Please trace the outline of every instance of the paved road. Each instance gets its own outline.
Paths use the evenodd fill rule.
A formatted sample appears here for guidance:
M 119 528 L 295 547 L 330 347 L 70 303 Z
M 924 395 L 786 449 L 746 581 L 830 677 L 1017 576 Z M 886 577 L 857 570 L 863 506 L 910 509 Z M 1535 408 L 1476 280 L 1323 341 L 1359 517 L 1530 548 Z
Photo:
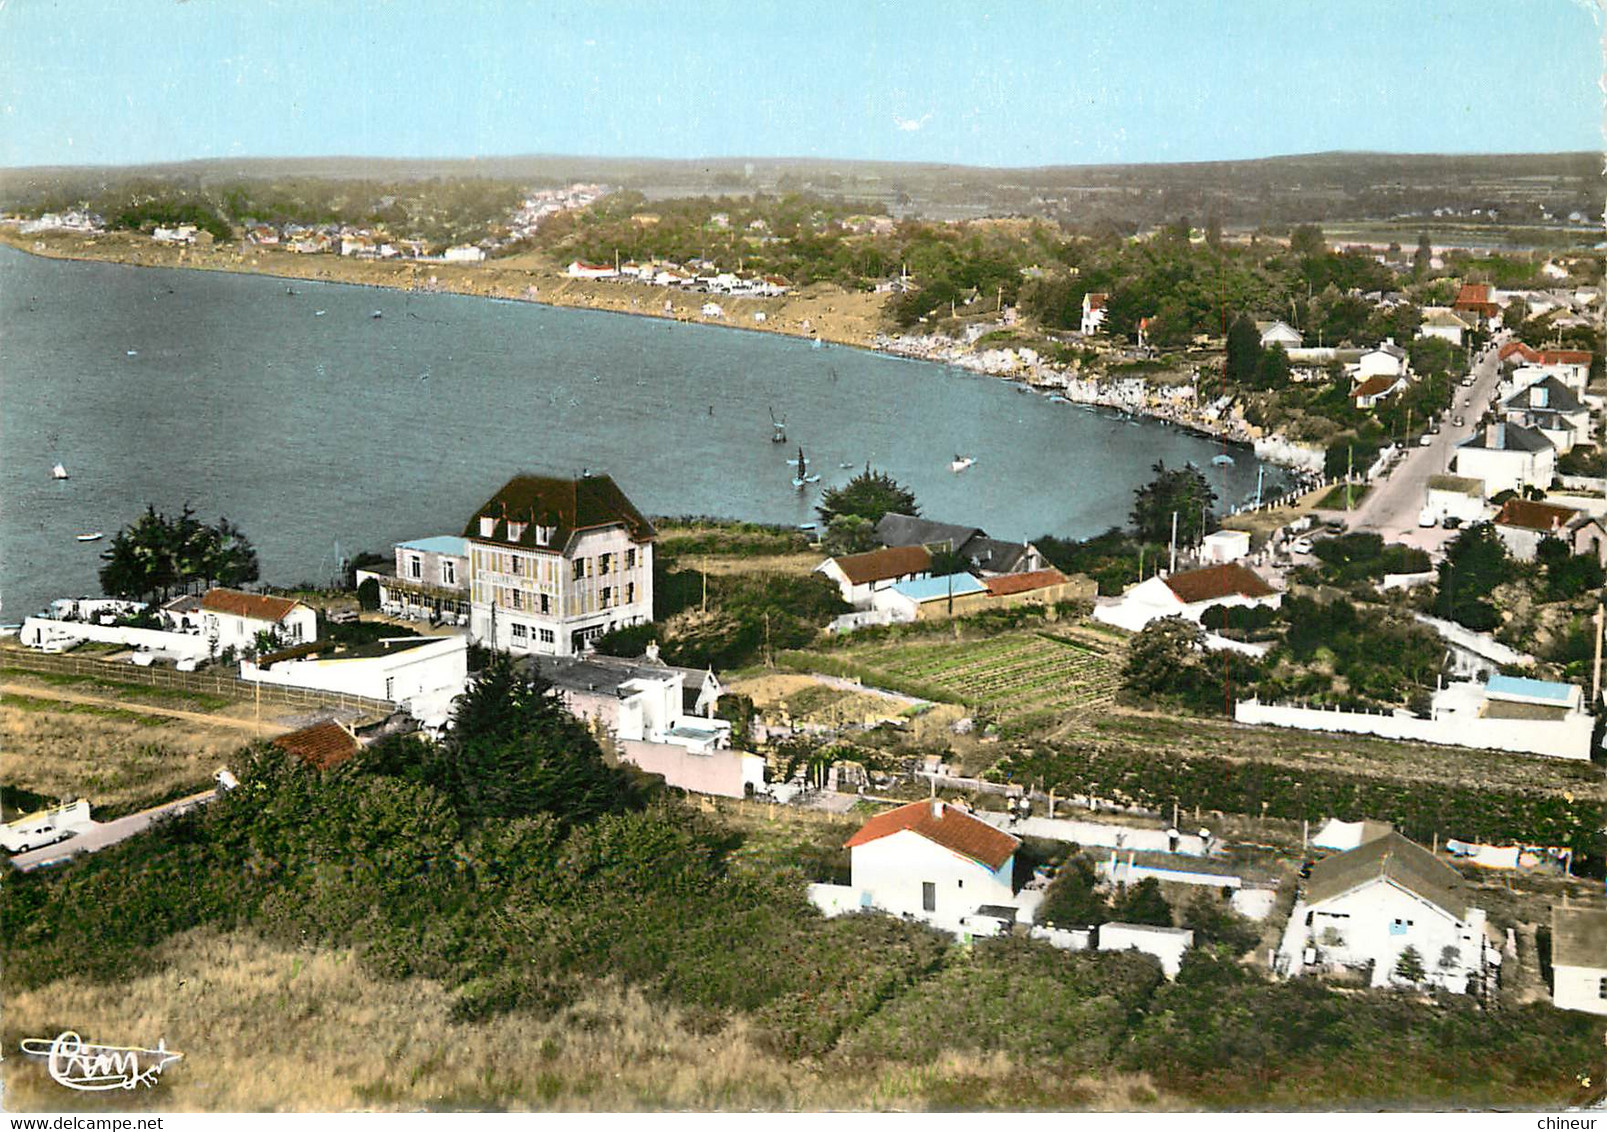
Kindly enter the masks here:
M 265 721 L 260 724 L 250 719 L 239 719 L 200 712 L 172 709 L 136 703 L 125 700 L 72 693 L 29 685 L 3 684 L 0 688 L 0 694 L 5 694 L 111 708 L 128 712 L 181 719 L 197 723 L 254 732 L 267 736 L 278 735 L 290 731 L 289 727 Z
M 145 830 L 157 819 L 172 814 L 182 813 L 213 800 L 219 792 L 210 790 L 104 823 L 92 822 L 90 830 L 64 841 L 11 857 L 11 864 L 21 871 L 28 871 L 41 866 L 65 861 L 81 853 L 92 852 L 121 841 Z
M 1497 348 L 1493 347 L 1474 365 L 1474 386 L 1470 389 L 1457 385 L 1450 417 L 1461 416 L 1466 423 L 1455 428 L 1446 420 L 1430 446 L 1411 445 L 1404 458 L 1388 476 L 1376 484 L 1349 519 L 1350 529 L 1378 532 L 1388 541 L 1412 543 L 1436 550 L 1453 532 L 1436 535 L 1428 528 L 1419 533 L 1417 519 L 1426 501 L 1427 481 L 1432 476 L 1446 473 L 1454 458 L 1456 445 L 1475 433 L 1478 420 L 1494 393 L 1498 380 Z

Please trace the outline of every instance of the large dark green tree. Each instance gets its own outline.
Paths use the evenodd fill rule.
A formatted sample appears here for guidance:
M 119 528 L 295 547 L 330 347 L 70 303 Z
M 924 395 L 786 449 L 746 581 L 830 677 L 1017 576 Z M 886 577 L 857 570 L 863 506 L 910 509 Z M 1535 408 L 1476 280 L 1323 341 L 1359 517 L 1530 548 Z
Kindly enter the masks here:
M 1260 335 L 1253 320 L 1247 314 L 1239 314 L 1228 330 L 1226 345 L 1226 375 L 1230 381 L 1240 384 L 1253 384 L 1261 359 Z
M 890 475 L 867 466 L 863 472 L 855 476 L 844 487 L 825 490 L 817 512 L 829 524 L 841 516 L 857 516 L 874 525 L 887 513 L 918 515 L 919 509 L 914 494 L 896 482 Z
M 149 505 L 146 512 L 116 535 L 107 551 L 103 552 L 100 579 L 103 591 L 110 596 L 133 599 L 160 598 L 201 585 L 238 586 L 259 579 L 259 563 L 253 546 L 240 529 L 224 517 L 215 525 L 202 524 L 187 505 L 177 519 L 170 519 Z
M 1163 460 L 1152 466 L 1155 477 L 1151 482 L 1136 489 L 1134 504 L 1130 516 L 1131 528 L 1142 540 L 1158 543 L 1169 543 L 1172 531 L 1173 515 L 1176 514 L 1179 545 L 1193 545 L 1218 526 L 1213 509 L 1217 497 L 1203 473 L 1191 463 L 1179 468 L 1167 468 Z
M 585 723 L 576 718 L 551 691 L 551 685 L 535 670 L 499 654 L 480 672 L 455 707 L 450 735 L 427 758 L 425 781 L 444 792 L 467 824 L 548 813 L 566 828 L 600 816 L 639 807 L 641 799 L 630 775 L 605 763 L 601 748 Z
M 1495 628 L 1500 619 L 1495 607 L 1488 599 L 1491 591 L 1511 578 L 1512 566 L 1503 543 L 1492 523 L 1479 523 L 1465 529 L 1450 546 L 1440 566 L 1436 607 L 1437 614 L 1475 630 L 1485 631 Z

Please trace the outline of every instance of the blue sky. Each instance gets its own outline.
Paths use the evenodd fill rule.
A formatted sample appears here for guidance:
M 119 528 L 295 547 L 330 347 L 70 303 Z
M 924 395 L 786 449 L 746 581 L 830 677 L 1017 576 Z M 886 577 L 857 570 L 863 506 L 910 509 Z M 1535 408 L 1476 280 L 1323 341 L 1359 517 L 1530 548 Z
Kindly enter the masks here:
M 1587 0 L 1076 0 L 737 3 L 716 1 L 514 3 L 456 0 L 0 0 L 0 166 L 129 163 L 227 156 L 464 156 L 544 153 L 622 156 L 809 156 L 1009 166 L 1230 159 L 1340 149 L 1403 152 L 1542 152 L 1602 147 L 1600 12 Z

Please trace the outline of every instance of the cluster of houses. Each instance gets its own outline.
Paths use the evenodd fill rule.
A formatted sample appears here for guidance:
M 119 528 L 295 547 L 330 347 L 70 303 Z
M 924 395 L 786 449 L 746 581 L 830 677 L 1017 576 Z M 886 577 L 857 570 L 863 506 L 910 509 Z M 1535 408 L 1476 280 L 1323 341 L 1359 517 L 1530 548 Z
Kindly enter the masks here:
M 641 283 L 699 293 L 723 294 L 735 297 L 776 297 L 787 293 L 792 285 L 785 278 L 775 275 L 734 273 L 720 270 L 717 264 L 703 259 L 693 260 L 684 265 L 675 262 L 655 260 L 643 262 L 633 260 L 608 264 L 596 264 L 577 259 L 568 264 L 565 273 L 569 278 Z
M 991 538 L 979 528 L 939 522 L 891 512 L 878 522 L 875 535 L 882 547 L 873 551 L 829 557 L 815 568 L 832 581 L 853 611 L 834 620 L 833 631 L 848 631 L 868 625 L 943 619 L 1021 605 L 1052 606 L 1060 602 L 1093 598 L 1095 586 L 1087 577 L 1069 577 L 1049 566 L 1032 543 L 1016 543 Z M 941 572 L 934 572 L 935 556 L 938 563 L 947 562 Z

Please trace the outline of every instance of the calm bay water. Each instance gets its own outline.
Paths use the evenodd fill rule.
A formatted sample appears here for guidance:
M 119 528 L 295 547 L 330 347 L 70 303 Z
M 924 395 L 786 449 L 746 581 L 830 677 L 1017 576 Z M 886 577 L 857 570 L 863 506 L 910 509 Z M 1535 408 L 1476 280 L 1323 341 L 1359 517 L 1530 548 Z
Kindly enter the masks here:
M 343 285 L 268 278 L 47 260 L 0 247 L 0 589 L 6 621 L 18 621 L 54 597 L 95 593 L 103 543 L 77 543 L 78 532 L 116 533 L 149 503 L 174 514 L 188 501 L 207 522 L 227 515 L 255 541 L 266 581 L 285 585 L 332 575 L 337 539 L 343 551 L 386 550 L 397 539 L 460 531 L 467 515 L 514 472 L 608 471 L 647 514 L 707 514 L 789 524 L 812 521 L 820 492 L 871 462 L 914 489 L 927 517 L 983 527 L 995 537 L 1088 536 L 1125 521 L 1133 487 L 1148 480 L 1154 461 L 1202 465 L 1225 502 L 1255 490 L 1256 464 L 1242 451 L 1229 468 L 1209 464 L 1222 447 L 1163 424 L 1118 421 L 952 368 L 767 335 L 618 315 L 447 295 L 414 295 Z M 788 463 L 800 442 L 822 483 L 795 491 Z M 770 408 L 786 420 L 790 444 L 771 444 Z M 963 475 L 948 470 L 956 452 L 978 459 Z M 58 483 L 48 473 L 59 460 L 72 476 Z

